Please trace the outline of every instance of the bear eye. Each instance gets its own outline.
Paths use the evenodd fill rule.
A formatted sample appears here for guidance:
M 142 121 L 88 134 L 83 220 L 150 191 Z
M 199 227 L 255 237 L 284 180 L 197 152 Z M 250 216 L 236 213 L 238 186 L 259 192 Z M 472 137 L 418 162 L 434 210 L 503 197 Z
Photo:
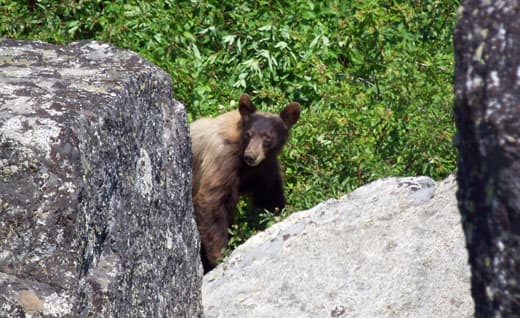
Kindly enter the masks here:
M 266 136 L 264 139 L 263 144 L 266 147 L 270 147 L 272 143 L 272 138 L 270 136 Z
M 246 131 L 245 134 L 245 138 L 250 139 L 252 137 L 252 133 L 250 131 Z

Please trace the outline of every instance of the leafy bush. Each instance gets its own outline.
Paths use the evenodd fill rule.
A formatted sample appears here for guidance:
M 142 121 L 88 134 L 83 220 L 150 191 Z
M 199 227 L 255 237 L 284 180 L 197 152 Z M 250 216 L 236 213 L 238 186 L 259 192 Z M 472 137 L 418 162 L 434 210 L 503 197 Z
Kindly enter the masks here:
M 244 91 L 249 92 L 258 107 L 266 111 L 279 111 L 286 102 L 297 100 L 304 106 L 301 120 L 293 129 L 291 139 L 281 159 L 285 168 L 287 205 L 288 212 L 308 208 L 329 197 L 337 197 L 377 178 L 394 175 L 428 175 L 437 179 L 445 177 L 455 169 L 456 153 L 451 141 L 454 130 L 452 115 L 452 74 L 453 70 L 452 35 L 458 1 L 441 0 L 399 1 L 368 0 L 360 1 L 335 0 L 323 1 L 297 0 L 217 1 L 211 0 L 173 1 L 107 1 L 64 1 L 46 0 L 18 1 L 0 0 L 0 36 L 24 39 L 35 39 L 62 44 L 81 39 L 96 39 L 138 52 L 170 73 L 173 79 L 175 96 L 186 104 L 190 120 L 203 116 L 211 116 L 237 107 L 238 96 Z M 265 215 L 263 222 L 251 220 L 241 209 L 239 224 L 233 228 L 236 244 L 253 233 L 257 227 L 273 222 L 273 216 Z

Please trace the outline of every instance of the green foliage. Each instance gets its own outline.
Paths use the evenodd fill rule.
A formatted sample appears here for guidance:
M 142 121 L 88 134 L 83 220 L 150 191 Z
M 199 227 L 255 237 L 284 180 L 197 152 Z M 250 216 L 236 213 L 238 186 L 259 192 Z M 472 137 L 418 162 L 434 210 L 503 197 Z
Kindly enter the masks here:
M 453 70 L 452 35 L 458 1 L 448 0 L 386 1 L 380 0 L 340 0 L 318 1 L 303 0 L 253 1 L 238 0 L 228 1 L 204 0 L 180 1 L 120 1 L 116 0 L 68 1 L 45 0 L 21 1 L 0 0 L 0 36 L 62 43 L 89 38 L 107 42 L 136 51 L 171 74 L 174 84 L 174 95 L 187 105 L 190 119 L 215 115 L 236 107 L 239 95 L 246 90 L 260 109 L 267 111 L 279 111 L 285 103 L 296 99 L 304 106 L 301 121 L 294 127 L 291 139 L 281 159 L 285 168 L 286 190 L 289 212 L 308 208 L 329 197 L 337 197 L 361 185 L 378 178 L 392 175 L 428 175 L 438 179 L 446 176 L 456 168 L 456 153 L 451 141 L 454 130 L 452 115 L 452 76 Z M 274 220 L 272 216 L 260 224 L 252 224 L 245 212 L 240 212 L 238 225 L 232 229 L 238 242 Z

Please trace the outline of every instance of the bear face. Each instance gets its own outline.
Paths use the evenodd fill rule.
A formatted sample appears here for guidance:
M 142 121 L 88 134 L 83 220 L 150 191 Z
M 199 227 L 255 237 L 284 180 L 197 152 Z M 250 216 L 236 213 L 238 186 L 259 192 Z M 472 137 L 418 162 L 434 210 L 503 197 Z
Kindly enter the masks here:
M 282 110 L 279 116 L 271 113 L 258 112 L 247 94 L 243 94 L 239 101 L 239 110 L 242 120 L 243 162 L 248 166 L 255 167 L 264 161 L 265 158 L 275 156 L 281 151 L 288 138 L 290 128 L 298 121 L 300 114 L 300 106 L 297 102 L 290 103 Z

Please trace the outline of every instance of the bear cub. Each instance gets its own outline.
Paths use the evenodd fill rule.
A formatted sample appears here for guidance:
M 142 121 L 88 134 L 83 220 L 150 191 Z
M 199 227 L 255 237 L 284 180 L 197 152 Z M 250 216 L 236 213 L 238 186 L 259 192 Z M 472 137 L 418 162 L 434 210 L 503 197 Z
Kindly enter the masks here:
M 227 246 L 229 237 L 228 230 L 234 219 L 236 208 L 240 195 L 250 195 L 255 208 L 266 209 L 277 214 L 285 207 L 285 201 L 279 164 L 277 158 L 288 138 L 290 128 L 298 121 L 301 109 L 299 104 L 295 102 L 290 103 L 278 114 L 257 111 L 247 94 L 243 94 L 239 100 L 238 110 L 231 111 L 213 118 L 202 118 L 193 122 L 190 126 L 192 141 L 193 164 L 192 169 L 193 180 L 192 189 L 192 197 L 197 224 L 201 239 L 201 256 L 205 274 L 215 267 L 223 249 Z

